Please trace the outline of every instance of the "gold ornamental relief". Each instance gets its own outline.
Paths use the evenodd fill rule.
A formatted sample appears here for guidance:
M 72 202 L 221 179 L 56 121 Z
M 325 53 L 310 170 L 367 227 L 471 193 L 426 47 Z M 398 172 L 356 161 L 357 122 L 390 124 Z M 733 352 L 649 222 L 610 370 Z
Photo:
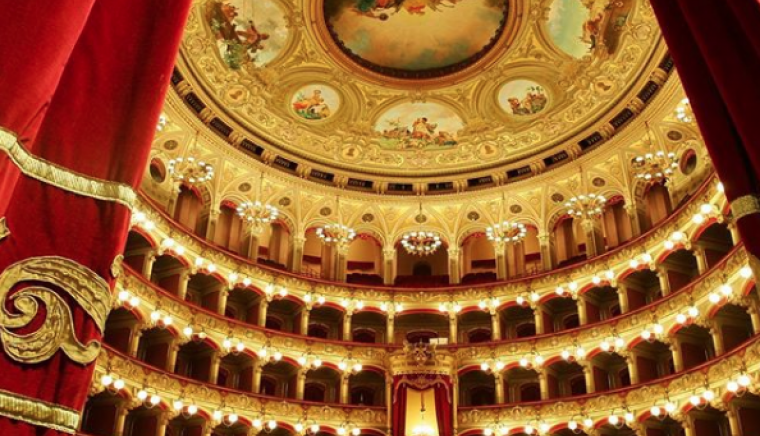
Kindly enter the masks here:
M 5 216 L 4 218 L 0 218 L 0 240 L 4 239 L 5 238 L 10 235 L 10 231 L 7 225 Z
M 27 364 L 41 363 L 49 359 L 60 349 L 71 359 L 81 364 L 89 364 L 97 358 L 101 349 L 101 342 L 94 341 L 84 344 L 77 338 L 74 327 L 72 310 L 63 298 L 46 285 L 57 287 L 74 299 L 96 323 L 102 333 L 111 307 L 111 296 L 109 284 L 90 269 L 74 261 L 59 257 L 51 256 L 26 259 L 11 266 L 0 275 L 0 335 L 5 353 L 16 361 Z M 28 326 L 38 316 L 41 302 L 46 310 L 44 321 L 36 331 L 25 334 L 18 334 L 13 331 Z M 10 295 L 12 287 L 24 282 L 31 282 L 34 284 Z M 8 302 L 12 302 L 15 313 L 8 312 Z

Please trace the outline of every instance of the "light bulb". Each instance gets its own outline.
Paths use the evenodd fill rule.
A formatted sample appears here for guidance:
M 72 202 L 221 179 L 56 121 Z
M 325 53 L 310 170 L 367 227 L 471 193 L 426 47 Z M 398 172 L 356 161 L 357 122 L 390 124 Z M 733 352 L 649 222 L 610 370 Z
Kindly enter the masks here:
M 505 363 L 500 361 L 497 361 L 495 366 L 496 366 L 497 371 L 500 371 L 504 369 L 505 367 Z
M 161 399 L 158 395 L 152 395 L 150 398 L 150 403 L 155 406 L 156 405 L 160 403 Z
M 196 405 L 192 404 L 187 407 L 187 413 L 191 415 L 195 415 L 198 411 L 198 407 Z
M 709 402 L 714 400 L 715 396 L 715 394 L 711 389 L 710 391 L 709 389 L 704 392 L 703 392 L 702 396 L 705 400 Z
M 294 428 L 297 433 L 301 433 L 302 432 L 304 428 L 302 423 L 299 420 L 294 426 Z
M 525 299 L 521 295 L 516 298 L 516 303 L 521 306 L 525 303 Z
M 676 410 L 677 406 L 672 402 L 667 402 L 665 406 L 665 410 L 670 414 L 671 414 Z
M 721 294 L 725 295 L 723 296 L 728 296 L 732 294 L 733 290 L 731 286 L 727 284 L 722 284 L 719 289 Z
M 243 352 L 245 350 L 245 346 L 242 342 L 238 342 L 235 347 L 238 352 Z
M 484 436 L 492 436 L 493 434 L 493 430 L 491 428 L 487 427 L 486 427 L 483 432 Z
M 306 358 L 304 356 L 300 356 L 297 360 L 297 362 L 300 364 L 298 365 L 304 366 L 306 363 Z
M 254 418 L 252 421 L 252 425 L 256 428 L 261 428 L 262 426 L 262 420 L 259 418 Z
M 183 401 L 181 400 L 175 400 L 173 403 L 173 407 L 175 411 L 180 411 L 184 406 Z
M 346 431 L 344 427 L 342 426 L 337 429 L 337 434 L 341 436 L 345 435 Z
M 740 273 L 741 277 L 745 278 L 746 279 L 750 278 L 752 275 L 752 271 L 750 267 L 749 266 L 745 266 L 741 268 Z
M 132 296 L 129 301 L 129 305 L 134 308 L 135 307 L 136 307 L 140 304 L 140 300 L 139 297 L 135 296 Z
M 524 432 L 529 435 L 532 435 L 534 432 L 534 428 L 533 426 L 529 424 L 524 427 Z
M 584 427 L 589 428 L 589 429 L 593 427 L 594 423 L 592 419 L 590 418 L 585 418 L 583 422 Z
M 192 336 L 193 334 L 193 330 L 191 326 L 186 326 L 183 330 L 183 334 L 188 337 Z
M 572 431 L 576 431 L 574 430 L 578 429 L 578 424 L 576 421 L 572 420 L 567 423 L 568 430 L 569 429 Z
M 157 322 L 161 317 L 161 316 L 160 312 L 156 311 L 152 311 L 154 312 L 151 312 L 150 317 L 153 322 Z
M 653 332 L 658 335 L 662 335 L 664 331 L 664 327 L 661 324 L 657 323 L 653 325 Z
M 320 426 L 317 424 L 312 424 L 310 427 L 310 431 L 314 434 L 315 434 L 319 433 L 320 429 Z
M 228 416 L 227 418 L 229 422 L 233 424 L 238 421 L 238 415 L 234 413 L 233 413 L 229 415 Z
M 359 436 L 361 434 L 361 430 L 357 427 L 354 427 L 351 432 L 353 436 Z
M 633 413 L 631 412 L 626 412 L 624 416 L 625 420 L 629 423 L 634 421 L 635 419 L 635 417 Z
M 693 223 L 698 225 L 703 223 L 705 220 L 705 218 L 703 214 L 698 213 L 694 215 L 693 214 L 692 221 Z
M 710 293 L 708 298 L 711 303 L 716 304 L 720 302 L 721 300 L 721 296 L 718 294 L 714 292 L 712 293 Z
M 729 381 L 727 385 L 727 390 L 730 392 L 734 393 L 738 391 L 739 390 L 739 386 L 737 382 L 733 381 Z
M 354 372 L 358 372 L 362 371 L 363 367 L 363 365 L 359 363 L 355 363 L 357 364 L 354 364 L 352 369 L 353 369 Z
M 713 206 L 710 204 L 705 203 L 700 206 L 700 212 L 703 214 L 710 214 L 713 210 Z
M 610 415 L 608 418 L 608 423 L 614 426 L 618 425 L 620 421 L 618 416 L 616 415 Z
M 276 351 L 273 356 L 275 361 L 279 361 L 281 360 L 283 356 L 281 352 L 277 351 Z
M 701 403 L 701 399 L 700 397 L 696 395 L 692 395 L 689 399 L 690 404 L 695 407 L 699 406 Z
M 113 386 L 116 390 L 120 390 L 124 388 L 125 387 L 125 383 L 124 380 L 119 379 L 114 381 Z
M 129 292 L 125 290 L 123 290 L 118 293 L 118 300 L 123 303 L 124 302 L 128 300 L 130 296 Z
M 341 371 L 345 371 L 347 368 L 347 364 L 345 362 L 341 361 L 338 365 L 338 366 Z
M 675 246 L 675 245 L 672 241 L 668 240 L 664 242 L 664 246 L 666 250 L 673 250 Z
M 687 316 L 681 313 L 680 313 L 676 315 L 676 322 L 679 324 L 685 324 L 687 321 Z
M 318 368 L 319 367 L 323 364 L 322 363 L 321 359 L 315 359 L 313 362 L 313 366 Z
M 111 385 L 113 382 L 114 381 L 112 376 L 111 376 L 107 374 L 103 376 L 102 375 L 101 382 L 102 384 L 107 387 Z
M 167 315 L 163 319 L 163 323 L 165 326 L 169 326 L 171 325 L 173 321 L 172 317 Z
M 500 435 L 502 436 L 506 436 L 509 432 L 509 428 L 505 426 L 501 426 L 499 430 Z
M 565 360 L 569 360 L 570 356 L 570 352 L 567 350 L 563 350 L 561 353 L 561 357 Z
M 606 340 L 601 342 L 600 347 L 602 350 L 606 352 L 610 350 L 611 348 L 611 347 L 608 341 L 607 342 Z
M 219 421 L 223 418 L 223 414 L 221 410 L 215 410 L 213 413 L 213 418 L 214 420 Z
M 699 311 L 697 307 L 693 306 L 692 306 L 688 308 L 687 312 L 690 317 L 694 318 L 698 316 L 699 315 Z
M 144 401 L 147 399 L 148 395 L 148 393 L 144 390 L 140 389 L 142 390 L 138 391 L 137 396 L 139 400 Z
M 744 374 L 741 374 L 737 380 L 739 385 L 743 387 L 748 387 L 751 383 L 751 379 L 748 375 Z
M 277 428 L 277 423 L 274 419 L 268 421 L 267 426 L 270 430 L 275 430 L 273 429 Z

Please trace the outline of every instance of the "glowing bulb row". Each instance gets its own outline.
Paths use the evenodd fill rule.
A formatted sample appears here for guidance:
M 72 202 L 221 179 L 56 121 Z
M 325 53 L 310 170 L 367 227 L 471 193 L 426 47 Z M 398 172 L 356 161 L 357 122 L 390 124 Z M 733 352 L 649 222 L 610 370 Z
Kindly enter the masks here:
M 119 303 L 130 309 L 137 307 L 140 303 L 140 298 L 126 290 L 122 290 L 118 292 L 117 297 Z

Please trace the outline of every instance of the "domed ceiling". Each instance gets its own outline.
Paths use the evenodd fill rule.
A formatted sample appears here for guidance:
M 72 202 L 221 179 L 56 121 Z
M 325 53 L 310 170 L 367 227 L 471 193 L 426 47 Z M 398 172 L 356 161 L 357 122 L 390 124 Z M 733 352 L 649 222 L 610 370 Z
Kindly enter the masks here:
M 632 103 L 665 53 L 649 2 L 638 0 L 198 0 L 190 18 L 178 66 L 205 104 L 234 129 L 257 144 L 302 165 L 369 177 L 421 178 L 514 167 L 540 160 L 571 146 Z

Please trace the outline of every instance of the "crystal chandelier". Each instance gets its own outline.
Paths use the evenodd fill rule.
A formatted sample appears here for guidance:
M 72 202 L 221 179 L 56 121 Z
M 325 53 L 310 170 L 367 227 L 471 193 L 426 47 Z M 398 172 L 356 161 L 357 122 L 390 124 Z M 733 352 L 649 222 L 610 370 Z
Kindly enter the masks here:
M 690 102 L 688 98 L 683 98 L 679 104 L 676 108 L 676 118 L 680 121 L 686 123 L 690 123 L 694 120 L 694 116 Z
M 250 228 L 254 234 L 258 235 L 262 233 L 265 224 L 269 224 L 276 220 L 279 214 L 279 210 L 272 205 L 261 202 L 264 179 L 264 173 L 262 172 L 257 194 L 256 200 L 242 202 L 236 209 L 239 217 L 250 226 Z
M 514 243 L 519 242 L 525 238 L 527 234 L 527 229 L 524 224 L 514 221 L 502 221 L 486 228 L 486 235 L 489 241 L 491 241 L 495 244 L 504 243 Z
M 179 182 L 187 182 L 191 184 L 201 184 L 210 181 L 214 175 L 214 170 L 211 165 L 203 161 L 190 156 L 186 158 L 180 157 L 169 160 L 167 168 L 170 175 L 173 179 Z
M 425 256 L 433 254 L 442 244 L 441 238 L 436 232 L 420 230 L 418 231 L 414 231 L 408 232 L 402 235 L 401 243 L 404 248 L 409 254 L 417 256 Z M 422 212 L 422 205 L 420 201 L 419 210 L 419 217 L 423 217 Z M 420 219 L 419 218 L 420 223 L 425 222 Z
M 346 247 L 356 238 L 356 233 L 354 229 L 342 223 L 340 210 L 339 197 L 336 200 L 336 206 L 338 217 L 338 223 L 329 223 L 317 228 L 316 233 L 324 245 L 340 247 Z
M 636 156 L 632 162 L 632 166 L 635 173 L 635 177 L 647 181 L 660 181 L 665 180 L 672 176 L 678 167 L 678 160 L 674 152 L 668 152 L 664 150 L 657 150 L 648 152 L 642 155 Z M 647 144 L 650 149 L 654 148 L 654 143 L 652 139 L 651 130 L 648 123 L 646 123 L 647 131 Z
M 604 196 L 591 193 L 586 195 L 582 194 L 571 198 L 566 202 L 567 214 L 574 218 L 592 218 L 603 214 L 607 199 Z

